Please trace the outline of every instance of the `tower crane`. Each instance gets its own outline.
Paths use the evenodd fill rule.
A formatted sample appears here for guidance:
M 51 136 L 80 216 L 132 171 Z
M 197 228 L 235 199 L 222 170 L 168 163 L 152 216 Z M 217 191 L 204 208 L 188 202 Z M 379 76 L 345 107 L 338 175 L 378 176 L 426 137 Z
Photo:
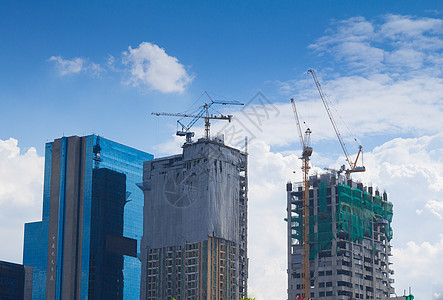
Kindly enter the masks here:
M 305 139 L 303 136 L 294 99 L 291 99 L 291 101 L 300 141 L 302 149 L 302 154 L 300 158 L 302 160 L 303 182 L 304 189 L 303 190 L 303 245 L 302 243 L 303 257 L 302 265 L 303 273 L 303 281 L 302 295 L 305 299 L 309 299 L 310 295 L 310 273 L 309 254 L 310 250 L 309 245 L 309 167 L 309 160 L 313 150 L 310 144 L 310 138 L 311 130 L 308 128 L 305 132 Z
M 356 157 L 355 161 L 352 161 L 337 126 L 334 119 L 330 108 L 326 100 L 326 97 L 322 90 L 321 86 L 318 80 L 314 70 L 310 69 L 308 71 L 312 76 L 318 91 L 321 99 L 324 105 L 337 137 L 344 153 L 346 160 L 349 165 L 350 169 L 345 169 L 346 178 L 350 180 L 350 174 L 357 172 L 365 172 L 365 168 L 363 164 L 363 147 L 359 144 L 359 150 Z M 362 158 L 362 166 L 357 166 L 357 164 L 360 154 Z
M 232 115 L 224 115 L 222 114 L 218 115 L 214 115 L 209 113 L 209 109 L 213 104 L 228 105 L 243 105 L 243 103 L 236 101 L 231 101 L 213 100 L 209 94 L 205 92 L 208 97 L 211 101 L 210 103 L 206 103 L 200 107 L 200 111 L 195 114 L 176 113 L 156 112 L 152 112 L 151 115 L 162 116 L 176 116 L 184 118 L 193 118 L 187 125 L 183 124 L 181 120 L 177 120 L 177 125 L 181 126 L 181 130 L 177 130 L 176 135 L 179 136 L 186 136 L 186 143 L 191 143 L 191 139 L 194 135 L 194 132 L 189 131 L 197 121 L 202 118 L 205 120 L 205 139 L 210 139 L 210 120 L 212 119 L 227 120 L 231 123 Z

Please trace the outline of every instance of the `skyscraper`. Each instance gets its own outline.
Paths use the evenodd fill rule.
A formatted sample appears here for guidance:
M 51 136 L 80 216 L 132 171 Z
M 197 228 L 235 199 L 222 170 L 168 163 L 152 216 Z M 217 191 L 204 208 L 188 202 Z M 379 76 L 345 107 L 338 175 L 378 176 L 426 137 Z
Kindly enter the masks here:
M 142 162 L 152 159 L 152 155 L 94 135 L 81 137 L 76 136 L 60 138 L 46 144 L 42 222 L 25 223 L 24 253 L 24 264 L 34 267 L 33 286 L 33 299 L 139 299 L 140 279 L 139 243 L 142 233 L 142 224 L 143 194 L 136 185 L 142 180 Z
M 141 299 L 226 299 L 239 299 L 247 294 L 248 261 L 247 256 L 247 154 L 236 149 L 226 146 L 221 139 L 201 139 L 197 142 L 183 144 L 183 153 L 176 155 L 152 160 L 144 163 L 143 172 L 143 188 L 145 197 L 144 214 L 144 228 L 142 242 L 142 270 Z
M 309 177 L 309 229 L 310 297 L 316 299 L 383 299 L 388 298 L 394 293 L 392 276 L 393 272 L 390 267 L 391 246 L 390 242 L 393 236 L 391 225 L 393 214 L 393 204 L 387 200 L 387 194 L 353 181 L 333 173 L 328 173 Z M 295 184 L 287 183 L 288 269 L 288 299 L 293 300 L 302 295 L 303 283 L 302 273 L 303 213 L 303 198 L 302 183 Z

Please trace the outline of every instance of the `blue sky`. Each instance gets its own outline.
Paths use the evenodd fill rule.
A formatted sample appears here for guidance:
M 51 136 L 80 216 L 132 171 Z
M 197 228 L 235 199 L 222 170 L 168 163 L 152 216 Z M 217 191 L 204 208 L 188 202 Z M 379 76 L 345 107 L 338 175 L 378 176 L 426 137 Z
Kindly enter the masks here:
M 85 1 L 3 1 L 0 6 L 0 242 L 12 244 L 0 250 L 0 259 L 21 262 L 22 222 L 38 220 L 41 214 L 44 143 L 64 135 L 83 135 L 94 133 L 160 156 L 179 152 L 182 141 L 174 136 L 176 119 L 150 116 L 151 111 L 184 112 L 208 101 L 202 94 L 207 91 L 216 99 L 233 99 L 247 103 L 260 91 L 266 98 L 265 105 L 254 102 L 242 112 L 240 107 L 217 107 L 218 111 L 233 113 L 253 137 L 250 147 L 250 291 L 258 299 L 284 299 L 286 290 L 285 225 L 282 221 L 285 210 L 284 184 L 286 180 L 300 180 L 298 155 L 299 144 L 289 99 L 295 97 L 302 117 L 313 131 L 313 173 L 325 167 L 338 167 L 344 159 L 312 80 L 305 72 L 311 68 L 315 69 L 325 91 L 346 125 L 336 116 L 350 153 L 356 153 L 357 146 L 348 140 L 355 135 L 364 147 L 367 172 L 355 178 L 387 190 L 394 205 L 394 265 L 397 293 L 411 285 L 419 299 L 443 299 L 443 164 L 442 107 L 443 71 L 443 4 L 439 1 L 292 1 L 196 2 L 142 1 L 105 3 Z M 259 111 L 266 106 L 270 112 L 257 127 L 251 120 L 251 107 Z M 213 131 L 223 130 L 224 123 L 214 122 Z M 196 131 L 201 135 L 203 123 L 196 123 Z
M 426 1 L 418 7 L 417 1 L 390 1 L 388 8 L 385 1 L 343 1 L 340 5 L 327 1 L 312 3 L 283 2 L 277 5 L 272 2 L 215 3 L 155 1 L 150 3 L 143 1 L 128 4 L 121 1 L 106 4 L 95 2 L 23 2 L 7 1 L 2 3 L 0 14 L 2 44 L 0 60 L 0 95 L 4 111 L 10 112 L 1 119 L 7 124 L 23 124 L 4 131 L 1 137 L 18 136 L 23 147 L 36 146 L 41 155 L 44 141 L 64 134 L 99 132 L 103 135 L 148 150 L 153 144 L 146 139 L 139 139 L 141 132 L 149 130 L 157 122 L 146 116 L 152 109 L 183 111 L 205 90 L 228 97 L 245 101 L 258 91 L 269 91 L 267 95 L 278 101 L 287 100 L 274 92 L 273 80 L 285 81 L 299 77 L 309 68 L 318 68 L 329 63 L 306 48 L 329 29 L 332 20 L 341 20 L 360 15 L 370 19 L 380 18 L 385 14 L 419 14 L 423 16 L 434 16 L 440 5 L 437 1 Z M 125 75 L 120 67 L 122 53 L 130 46 L 135 48 L 142 42 L 153 43 L 164 49 L 168 55 L 176 57 L 194 79 L 183 94 L 165 94 L 142 86 L 134 89 L 121 83 Z M 105 67 L 110 55 L 117 61 L 117 73 L 106 69 L 100 75 L 82 74 L 59 75 L 52 62 L 47 60 L 52 56 L 60 56 L 64 59 L 80 58 Z M 31 134 L 27 124 L 33 124 L 33 129 L 43 134 Z M 166 135 L 168 131 L 162 131 L 160 136 Z

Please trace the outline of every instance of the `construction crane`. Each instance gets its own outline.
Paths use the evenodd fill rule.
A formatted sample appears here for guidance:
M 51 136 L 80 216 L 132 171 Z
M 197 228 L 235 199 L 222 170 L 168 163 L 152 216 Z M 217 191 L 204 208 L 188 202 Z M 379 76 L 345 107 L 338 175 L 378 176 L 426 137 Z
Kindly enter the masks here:
M 352 161 L 337 126 L 334 119 L 330 108 L 327 102 L 325 94 L 323 92 L 314 70 L 310 69 L 308 71 L 312 76 L 315 83 L 321 99 L 325 107 L 330 120 L 332 124 L 334 130 L 341 146 L 345 156 L 345 158 L 350 168 L 348 169 L 342 168 L 345 172 L 347 179 L 350 179 L 350 174 L 357 172 L 365 172 L 366 169 L 363 165 L 363 147 L 359 144 L 359 150 L 355 159 L 355 161 Z M 362 160 L 362 166 L 356 166 L 361 153 Z
M 303 245 L 302 243 L 303 257 L 302 265 L 303 273 L 303 281 L 302 295 L 305 299 L 309 299 L 310 295 L 310 273 L 309 254 L 310 250 L 309 245 L 309 167 L 309 160 L 313 150 L 310 144 L 310 137 L 311 131 L 308 127 L 305 133 L 305 139 L 303 136 L 295 103 L 294 99 L 291 99 L 291 101 L 300 141 L 302 149 L 302 154 L 300 158 L 302 160 L 303 182 L 304 189 L 303 190 Z
M 176 116 L 185 118 L 193 118 L 187 125 L 183 124 L 180 120 L 177 120 L 177 125 L 181 126 L 181 130 L 177 130 L 176 135 L 179 136 L 186 136 L 186 143 L 191 143 L 191 139 L 194 135 L 194 132 L 189 131 L 195 123 L 201 118 L 205 119 L 205 138 L 208 139 L 210 138 L 210 120 L 212 119 L 227 120 L 231 123 L 232 115 L 224 115 L 222 114 L 218 115 L 214 115 L 209 113 L 209 109 L 213 104 L 228 105 L 244 105 L 238 101 L 231 101 L 213 100 L 209 94 L 205 92 L 208 97 L 211 101 L 210 104 L 206 103 L 200 107 L 200 111 L 195 114 L 176 113 L 156 112 L 152 112 L 151 115 L 162 116 Z

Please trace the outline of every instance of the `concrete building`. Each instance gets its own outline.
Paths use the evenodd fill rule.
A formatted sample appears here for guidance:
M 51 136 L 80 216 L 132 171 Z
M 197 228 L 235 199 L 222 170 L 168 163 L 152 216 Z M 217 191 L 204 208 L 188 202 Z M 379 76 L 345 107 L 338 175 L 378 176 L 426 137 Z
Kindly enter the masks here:
M 310 297 L 316 299 L 381 299 L 388 298 L 395 292 L 391 285 L 394 280 L 390 277 L 394 273 L 390 267 L 391 246 L 390 242 L 393 235 L 391 225 L 393 214 L 393 204 L 387 200 L 387 194 L 353 181 L 346 181 L 344 177 L 329 173 L 310 177 L 309 204 L 309 242 L 310 250 L 309 254 L 310 270 Z M 302 295 L 302 217 L 303 192 L 302 183 L 287 183 L 287 190 L 288 273 L 288 299 L 293 300 Z
M 32 277 L 33 271 L 32 267 L 22 265 L 4 261 L 0 261 L 0 299 L 9 300 L 32 300 Z
M 173 156 L 155 159 L 144 163 L 143 172 L 143 188 L 145 198 L 142 246 L 142 266 L 141 299 L 237 299 L 247 295 L 248 262 L 247 252 L 247 154 L 225 145 L 221 139 L 201 139 L 197 142 L 183 144 L 183 153 Z
M 143 194 L 136 185 L 142 180 L 142 167 L 144 161 L 152 159 L 152 155 L 117 143 L 95 135 L 81 137 L 75 136 L 61 138 L 46 144 L 42 222 L 25 223 L 24 251 L 23 258 L 24 264 L 34 267 L 33 284 L 33 299 L 139 299 L 140 277 L 139 244 L 142 234 L 142 224 Z

